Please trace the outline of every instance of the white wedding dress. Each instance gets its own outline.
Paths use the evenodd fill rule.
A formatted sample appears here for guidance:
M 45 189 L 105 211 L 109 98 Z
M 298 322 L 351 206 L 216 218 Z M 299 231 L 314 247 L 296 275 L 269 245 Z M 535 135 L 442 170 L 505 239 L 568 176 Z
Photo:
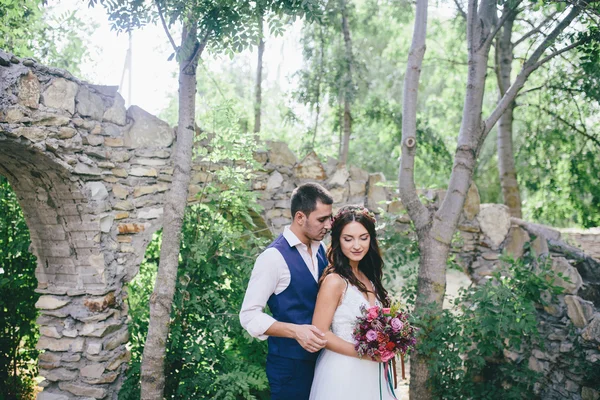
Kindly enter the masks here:
M 394 399 L 387 386 L 384 376 L 382 363 L 380 372 L 380 364 L 367 358 L 361 359 L 340 354 L 323 348 L 317 360 L 314 377 L 311 389 L 310 400 L 390 400 Z M 334 314 L 331 327 L 331 331 L 337 336 L 353 344 L 352 334 L 356 323 L 356 318 L 361 315 L 360 306 L 369 307 L 369 303 L 358 289 L 352 285 L 348 285 L 341 302 Z

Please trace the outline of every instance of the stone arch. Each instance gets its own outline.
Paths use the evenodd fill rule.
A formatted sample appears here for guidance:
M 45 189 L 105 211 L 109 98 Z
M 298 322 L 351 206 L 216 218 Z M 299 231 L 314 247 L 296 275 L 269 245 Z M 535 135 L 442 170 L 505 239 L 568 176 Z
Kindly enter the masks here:
M 32 242 L 31 251 L 37 258 L 36 276 L 38 281 L 40 338 L 37 347 L 44 351 L 39 358 L 40 375 L 45 377 L 43 392 L 38 395 L 39 399 L 117 398 L 129 354 L 126 345 L 128 338 L 126 294 L 125 284 L 135 276 L 153 232 L 160 228 L 162 221 L 162 201 L 172 173 L 170 157 L 175 137 L 172 127 L 137 107 L 124 108 L 124 101 L 114 87 L 96 86 L 80 81 L 65 71 L 46 67 L 28 59 L 22 60 L 0 51 L 0 174 L 6 176 L 17 196 L 29 228 Z

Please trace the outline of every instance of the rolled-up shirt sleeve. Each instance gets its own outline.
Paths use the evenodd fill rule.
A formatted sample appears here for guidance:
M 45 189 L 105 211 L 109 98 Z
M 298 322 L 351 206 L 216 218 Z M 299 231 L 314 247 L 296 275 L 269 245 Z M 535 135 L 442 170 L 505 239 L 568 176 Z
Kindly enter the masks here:
M 282 281 L 282 266 L 287 269 L 285 262 L 279 251 L 273 248 L 269 248 L 262 253 L 256 260 L 247 288 L 239 317 L 242 327 L 247 330 L 250 335 L 261 340 L 266 340 L 269 336 L 264 334 L 276 320 L 271 316 L 264 312 L 265 307 L 268 300 L 271 295 L 280 293 L 283 285 L 284 288 L 289 285 L 289 276 L 286 283 Z

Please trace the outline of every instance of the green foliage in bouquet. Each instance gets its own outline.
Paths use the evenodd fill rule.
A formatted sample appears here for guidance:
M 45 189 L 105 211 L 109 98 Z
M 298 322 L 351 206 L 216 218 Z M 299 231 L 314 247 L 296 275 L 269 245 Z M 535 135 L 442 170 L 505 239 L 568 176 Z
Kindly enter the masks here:
M 209 147 L 202 144 L 196 154 L 212 166 L 220 164 L 211 181 L 203 186 L 199 194 L 199 204 L 188 207 L 184 222 L 177 286 L 172 313 L 172 322 L 167 348 L 165 397 L 172 399 L 268 399 L 268 386 L 264 365 L 266 357 L 266 343 L 253 340 L 241 327 L 238 316 L 248 279 L 256 257 L 265 244 L 266 227 L 257 227 L 253 221 L 258 211 L 257 199 L 250 189 L 254 168 L 252 155 L 256 145 L 252 134 L 239 131 L 236 116 L 228 103 L 215 110 L 210 138 L 201 138 Z M 160 233 L 147 249 L 145 260 L 137 277 L 130 284 L 129 297 L 131 328 L 132 362 L 119 397 L 123 399 L 139 399 L 140 364 L 148 323 L 148 301 L 155 278 L 159 257 Z

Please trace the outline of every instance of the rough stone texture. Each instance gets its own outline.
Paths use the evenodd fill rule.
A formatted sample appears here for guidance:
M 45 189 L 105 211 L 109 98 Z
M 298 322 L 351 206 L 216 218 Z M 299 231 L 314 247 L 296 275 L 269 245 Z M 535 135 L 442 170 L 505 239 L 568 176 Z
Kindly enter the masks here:
M 140 108 L 136 106 L 131 106 L 127 112 L 128 116 L 133 120 L 133 124 L 130 130 L 126 132 L 123 138 L 123 145 L 130 148 L 142 148 L 151 146 L 155 148 L 168 147 L 172 144 L 175 136 L 174 131 L 168 124 Z
M 510 230 L 508 237 L 508 242 L 505 248 L 506 253 L 510 255 L 516 259 L 522 257 L 524 252 L 524 245 L 530 241 L 530 236 L 526 231 L 521 228 L 517 226 L 513 226 Z
M 381 172 L 376 174 L 370 174 L 367 185 L 368 190 L 367 203 L 367 207 L 375 212 L 381 207 L 384 211 L 388 208 L 386 202 L 388 198 L 387 191 L 385 187 L 378 185 L 385 182 L 385 177 Z
M 582 328 L 586 326 L 588 322 L 591 318 L 594 311 L 593 303 L 584 300 L 577 296 L 566 295 L 564 299 L 567 306 L 567 314 L 574 326 L 578 328 Z
M 510 215 L 506 206 L 498 204 L 482 204 L 480 213 L 476 216 L 480 227 L 485 236 L 488 237 L 492 248 L 497 249 L 504 240 L 511 226 Z
M 567 293 L 576 294 L 581 287 L 583 283 L 583 281 L 577 269 L 572 266 L 566 258 L 562 257 L 554 257 L 552 263 L 552 268 L 555 272 L 563 275 L 566 279 L 561 278 L 557 278 L 555 284 L 564 288 Z
M 312 152 L 308 153 L 303 160 L 295 166 L 294 174 L 296 178 L 304 180 L 322 181 L 322 180 L 326 179 L 327 175 L 323 166 L 316 153 Z M 291 157 L 286 156 L 287 160 L 282 160 L 282 163 L 292 161 Z M 271 159 L 272 150 L 269 154 Z M 280 155 L 277 159 L 281 158 Z M 295 159 L 294 155 L 293 159 Z
M 478 213 L 479 215 L 480 207 L 480 196 L 476 185 L 472 184 L 469 189 L 465 202 L 463 210 L 464 215 L 467 220 L 473 220 Z
M 286 143 L 278 142 L 268 142 L 267 145 L 269 149 L 268 152 L 268 160 L 270 164 L 283 166 L 292 167 L 298 162 L 295 155 L 289 148 Z
M 175 138 L 171 127 L 137 107 L 124 108 L 122 99 L 113 87 L 94 86 L 79 81 L 63 71 L 55 74 L 33 62 L 23 64 L 18 58 L 16 63 L 0 63 L 0 74 L 3 78 L 0 94 L 0 173 L 8 178 L 21 204 L 31 235 L 31 248 L 38 261 L 36 276 L 38 281 L 40 338 L 37 347 L 45 351 L 39 356 L 40 375 L 46 377 L 39 398 L 49 400 L 92 398 L 116 399 L 130 355 L 124 344 L 128 341 L 126 294 L 126 284 L 135 276 L 152 235 L 162 224 L 163 202 L 173 171 L 170 158 Z M 600 265 L 571 259 L 571 255 L 557 252 L 555 242 L 561 236 L 557 231 L 533 224 L 528 227 L 508 217 L 503 205 L 479 205 L 478 189 L 472 185 L 459 224 L 460 243 L 453 244 L 452 250 L 476 283 L 501 265 L 499 257 L 504 250 L 518 256 L 532 236 L 538 236 L 530 245 L 539 254 L 552 258 L 556 269 L 565 273 L 573 282 L 561 282 L 569 291 L 569 296 L 561 295 L 549 314 L 539 310 L 545 337 L 551 343 L 546 350 L 532 352 L 531 358 L 520 353 L 507 351 L 507 360 L 526 360 L 531 367 L 547 375 L 544 390 L 573 398 L 593 398 L 598 394 L 570 371 L 568 356 L 575 346 L 567 332 L 574 326 L 582 340 L 589 360 L 600 361 L 600 313 L 594 296 Z M 288 198 L 295 187 L 307 180 L 322 182 L 336 199 L 336 208 L 345 204 L 366 204 L 376 212 L 381 208 L 397 215 L 399 230 L 409 230 L 410 222 L 405 214 L 396 189 L 377 185 L 385 180 L 382 174 L 371 174 L 354 166 L 342 166 L 333 158 L 324 165 L 315 153 L 309 153 L 300 163 L 285 143 L 269 142 L 266 150 L 258 151 L 254 157 L 260 166 L 252 185 L 265 212 L 257 218 L 257 225 L 269 227 L 275 235 L 291 222 Z M 212 181 L 216 165 L 195 161 L 188 202 L 197 202 L 204 183 Z M 445 196 L 445 190 L 426 190 L 420 192 L 435 208 Z

